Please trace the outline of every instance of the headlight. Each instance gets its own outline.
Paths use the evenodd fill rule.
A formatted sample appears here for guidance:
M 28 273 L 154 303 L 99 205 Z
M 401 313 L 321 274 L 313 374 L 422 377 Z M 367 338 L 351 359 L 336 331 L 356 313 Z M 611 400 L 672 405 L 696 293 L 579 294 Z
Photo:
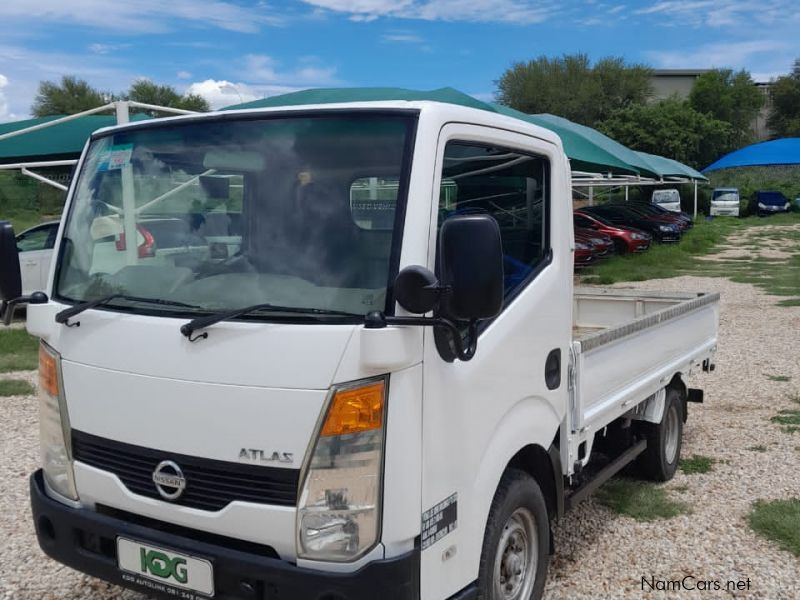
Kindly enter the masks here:
M 78 501 L 78 496 L 75 485 L 70 443 L 70 428 L 64 396 L 61 375 L 60 355 L 41 341 L 39 352 L 39 410 L 41 458 L 45 480 L 51 490 L 68 499 Z
M 673 231 L 673 227 L 669 225 L 659 225 L 659 230 L 662 232 L 669 232 Z
M 758 207 L 762 209 L 766 209 L 767 207 L 766 205 L 760 202 L 758 202 Z
M 650 236 L 646 234 L 638 233 L 635 232 L 631 234 L 631 238 L 635 240 L 643 241 L 649 239 Z
M 386 379 L 381 378 L 333 388 L 326 416 L 319 429 L 315 445 L 307 461 L 297 511 L 297 553 L 300 558 L 330 561 L 353 561 L 368 551 L 378 542 L 381 511 Z

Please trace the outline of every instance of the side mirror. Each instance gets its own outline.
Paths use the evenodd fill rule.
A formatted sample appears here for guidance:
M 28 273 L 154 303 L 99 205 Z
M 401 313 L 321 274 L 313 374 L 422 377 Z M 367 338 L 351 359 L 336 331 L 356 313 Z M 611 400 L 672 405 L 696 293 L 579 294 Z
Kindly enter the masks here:
M 47 295 L 42 292 L 35 292 L 30 296 L 22 297 L 22 291 L 21 276 L 18 251 L 14 231 L 10 223 L 6 221 L 0 221 L 0 317 L 5 325 L 9 325 L 18 306 L 26 303 L 41 304 L 48 302 Z
M 20 266 L 15 234 L 12 225 L 6 221 L 0 221 L 0 300 L 7 302 L 15 299 L 22 295 Z
M 397 276 L 394 283 L 394 290 L 396 299 L 400 306 L 412 313 L 426 313 L 437 307 L 442 291 L 434 274 L 426 268 L 417 265 L 404 268 Z
M 455 319 L 472 321 L 493 318 L 502 310 L 504 295 L 504 276 L 502 243 L 499 225 L 493 217 L 485 214 L 462 214 L 448 218 L 441 227 L 439 255 L 440 261 L 441 285 L 451 290 L 443 299 L 442 311 L 444 315 Z

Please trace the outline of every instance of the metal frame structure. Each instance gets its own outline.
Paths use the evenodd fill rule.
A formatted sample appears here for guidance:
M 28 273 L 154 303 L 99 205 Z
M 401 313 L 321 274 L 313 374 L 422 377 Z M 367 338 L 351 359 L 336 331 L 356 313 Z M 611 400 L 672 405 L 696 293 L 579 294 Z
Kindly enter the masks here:
M 637 175 L 623 175 L 611 173 L 596 173 L 580 171 L 572 171 L 572 187 L 574 192 L 582 195 L 576 188 L 588 188 L 588 198 L 590 206 L 594 204 L 594 187 L 605 188 L 610 192 L 617 188 L 625 188 L 625 200 L 628 201 L 630 186 L 652 186 L 672 183 L 677 184 L 683 184 L 692 183 L 694 188 L 693 193 L 694 206 L 693 211 L 693 218 L 697 219 L 698 180 L 685 177 L 670 176 L 657 179 L 644 177 Z
M 171 114 L 196 114 L 192 111 L 131 101 L 115 101 L 108 104 L 84 111 L 0 135 L 0 141 L 57 125 L 62 123 L 98 113 L 109 111 L 114 111 L 118 125 L 130 122 L 130 108 L 137 108 Z M 23 162 L 8 164 L 0 164 L 0 170 L 18 170 L 24 175 L 32 178 L 63 191 L 67 191 L 68 187 L 45 176 L 30 170 L 36 168 L 47 168 L 65 166 L 73 166 L 77 164 L 77 159 L 71 160 L 39 161 Z

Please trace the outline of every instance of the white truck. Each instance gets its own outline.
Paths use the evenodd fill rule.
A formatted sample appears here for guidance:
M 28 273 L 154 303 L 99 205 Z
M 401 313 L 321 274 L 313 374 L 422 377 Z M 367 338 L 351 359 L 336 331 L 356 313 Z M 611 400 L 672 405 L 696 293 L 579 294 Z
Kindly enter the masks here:
M 718 294 L 641 293 L 614 289 L 573 289 L 573 241 L 569 162 L 556 135 L 523 121 L 474 108 L 429 101 L 376 101 L 236 111 L 140 122 L 95 132 L 84 151 L 69 193 L 47 289 L 22 297 L 11 225 L 0 224 L 0 290 L 6 322 L 26 303 L 28 331 L 41 339 L 39 388 L 42 466 L 30 480 L 33 519 L 41 549 L 57 561 L 110 582 L 164 597 L 199 599 L 459 599 L 524 600 L 541 597 L 553 544 L 551 525 L 566 510 L 634 459 L 643 477 L 666 481 L 676 472 L 688 402 L 703 400 L 684 380 L 692 371 L 713 369 L 719 314 Z M 96 245 L 133 238 L 153 219 L 183 218 L 208 244 L 142 255 L 132 243 L 95 265 Z

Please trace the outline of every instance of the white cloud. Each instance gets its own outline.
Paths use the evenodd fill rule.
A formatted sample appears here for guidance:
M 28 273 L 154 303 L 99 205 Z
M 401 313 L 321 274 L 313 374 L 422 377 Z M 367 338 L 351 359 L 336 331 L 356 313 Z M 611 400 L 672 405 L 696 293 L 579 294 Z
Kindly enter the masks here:
M 413 33 L 409 32 L 396 31 L 382 35 L 382 40 L 387 42 L 415 44 L 422 44 L 424 40 L 419 36 Z
M 356 21 L 371 21 L 380 17 L 388 17 L 434 21 L 505 22 L 524 24 L 538 23 L 546 20 L 557 12 L 562 5 L 554 1 L 514 0 L 301 0 L 307 4 L 330 11 L 348 14 L 350 19 Z
M 224 80 L 218 80 L 208 79 L 204 81 L 192 83 L 187 89 L 186 93 L 200 95 L 208 101 L 212 109 L 217 109 L 234 104 L 248 102 L 259 98 L 260 96 L 249 86 L 243 83 L 234 83 Z
M 649 15 L 661 20 L 665 25 L 689 25 L 695 27 L 731 28 L 736 27 L 750 28 L 754 25 L 784 24 L 788 21 L 798 22 L 798 12 L 796 8 L 796 0 L 662 0 L 634 11 L 637 15 Z
M 93 43 L 87 48 L 93 53 L 102 55 L 111 53 L 120 50 L 126 49 L 131 47 L 131 44 L 113 44 L 97 43 Z
M 753 41 L 712 43 L 691 49 L 656 51 L 649 51 L 644 54 L 659 67 L 668 68 L 716 68 L 723 67 L 740 68 L 765 56 L 769 59 L 773 59 L 776 55 L 791 50 L 791 45 L 786 42 L 774 40 L 755 40 Z
M 310 87 L 317 86 L 336 85 L 340 83 L 336 76 L 336 69 L 332 67 L 327 67 L 314 64 L 315 60 L 311 57 L 306 57 L 301 61 L 305 64 L 298 68 L 284 71 L 279 69 L 279 64 L 272 56 L 257 54 L 249 54 L 244 57 L 244 66 L 243 77 L 257 84 L 279 84 L 290 87 L 301 86 Z
M 5 88 L 7 88 L 9 82 L 7 77 L 0 73 L 0 122 L 8 120 L 13 118 L 13 116 L 9 110 L 9 105 L 5 95 Z
M 177 78 L 180 79 L 186 80 L 187 79 L 191 79 L 192 75 L 191 72 L 185 70 L 181 70 L 176 73 Z
M 13 21 L 34 25 L 44 22 L 56 23 L 60 25 L 79 25 L 128 33 L 167 32 L 178 28 L 178 21 L 201 27 L 210 27 L 245 33 L 255 33 L 264 25 L 279 25 L 284 20 L 274 13 L 266 11 L 263 6 L 245 6 L 222 0 L 138 0 L 134 2 L 110 2 L 106 0 L 39 0 L 32 2 L 25 0 L 3 0 L 0 4 L 0 21 L 6 26 Z

